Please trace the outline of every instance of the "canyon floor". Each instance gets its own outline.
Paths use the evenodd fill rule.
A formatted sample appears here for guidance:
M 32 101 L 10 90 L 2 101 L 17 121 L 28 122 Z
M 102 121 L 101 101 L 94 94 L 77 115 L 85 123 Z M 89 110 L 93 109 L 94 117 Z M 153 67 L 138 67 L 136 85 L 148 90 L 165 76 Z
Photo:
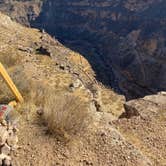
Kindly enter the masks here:
M 18 141 L 19 148 L 11 154 L 13 165 L 20 166 L 47 166 L 56 166 L 54 165 L 64 166 L 120 166 L 124 165 L 129 166 L 162 166 L 166 165 L 166 127 L 165 123 L 166 117 L 166 93 L 163 92 L 142 98 L 133 100 L 126 102 L 125 97 L 116 93 L 110 88 L 108 88 L 98 82 L 95 78 L 95 73 L 86 59 L 79 54 L 65 47 L 55 39 L 52 39 L 47 33 L 34 29 L 25 27 L 14 22 L 7 16 L 0 13 L 0 60 L 4 65 L 24 97 L 25 103 L 17 108 L 21 117 L 18 126 L 19 130 L 18 134 L 19 142 Z M 53 96 L 59 96 L 60 93 L 73 95 L 81 99 L 82 103 L 88 104 L 88 115 L 86 118 L 90 120 L 84 129 L 80 128 L 73 134 L 69 141 L 62 140 L 54 133 L 49 133 L 48 122 L 43 116 L 45 113 L 44 96 L 47 89 L 49 89 L 46 95 Z M 1 79 L 0 90 L 0 103 L 7 103 L 13 98 L 12 94 L 8 91 L 3 81 Z M 57 108 L 59 103 L 54 102 L 53 108 Z M 82 110 L 76 110 L 81 114 Z

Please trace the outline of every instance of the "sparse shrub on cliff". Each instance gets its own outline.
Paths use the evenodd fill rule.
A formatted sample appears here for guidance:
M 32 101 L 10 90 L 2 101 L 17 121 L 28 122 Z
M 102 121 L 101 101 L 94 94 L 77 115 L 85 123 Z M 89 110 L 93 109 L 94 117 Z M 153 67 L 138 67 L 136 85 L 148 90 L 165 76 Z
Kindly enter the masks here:
M 18 64 L 19 60 L 20 62 L 21 57 L 17 55 L 9 55 L 11 54 L 7 55 L 3 55 L 3 52 L 0 56 L 0 61 L 4 66 L 8 68 L 11 67 L 16 66 L 14 65 Z
M 64 95 L 66 94 L 62 94 L 58 95 L 54 93 L 50 93 L 46 98 L 44 109 L 44 118 L 47 123 L 49 131 L 57 136 L 66 140 L 70 140 L 72 138 L 76 135 L 80 134 L 81 132 L 85 130 L 89 123 L 91 118 L 89 112 L 88 106 L 87 103 L 83 102 L 80 98 L 70 94 Z
M 21 62 L 20 61 L 20 56 L 15 55 L 13 56 L 6 56 L 2 54 L 0 56 L 0 61 L 4 66 L 8 72 L 9 74 L 16 86 L 19 90 L 23 96 L 27 96 L 27 95 L 30 91 L 30 85 L 29 81 L 26 77 L 26 75 L 23 71 L 23 66 L 17 63 Z M 15 98 L 9 88 L 6 84 L 4 80 L 0 76 L 0 102 L 5 103 L 7 103 Z
M 12 79 L 16 86 L 24 97 L 25 98 L 29 98 L 30 93 L 32 90 L 32 86 L 31 88 L 32 84 L 31 86 L 32 81 L 28 79 L 26 74 L 23 70 L 22 66 L 16 66 L 13 71 L 10 71 L 9 73 Z
M 6 102 L 6 104 L 13 99 L 13 97 L 9 89 L 5 83 L 1 78 L 0 80 L 0 104 L 3 104 L 1 103 L 5 104 Z

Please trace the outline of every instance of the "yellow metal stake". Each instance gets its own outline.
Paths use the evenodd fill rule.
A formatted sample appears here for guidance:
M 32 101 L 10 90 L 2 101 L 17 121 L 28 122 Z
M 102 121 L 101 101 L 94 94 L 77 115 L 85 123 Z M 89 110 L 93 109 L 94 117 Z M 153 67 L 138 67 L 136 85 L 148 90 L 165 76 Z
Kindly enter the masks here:
M 0 74 L 3 78 L 10 89 L 16 98 L 18 102 L 22 103 L 24 100 L 22 96 L 16 87 L 9 75 L 2 64 L 0 62 Z

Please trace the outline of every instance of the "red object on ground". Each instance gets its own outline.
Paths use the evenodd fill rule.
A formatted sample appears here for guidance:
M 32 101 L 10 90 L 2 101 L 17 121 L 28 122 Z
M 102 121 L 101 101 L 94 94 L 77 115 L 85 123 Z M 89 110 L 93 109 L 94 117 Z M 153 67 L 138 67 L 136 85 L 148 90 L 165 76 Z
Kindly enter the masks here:
M 2 106 L 1 110 L 3 111 L 7 110 L 7 107 L 6 106 Z
M 7 109 L 7 106 L 1 106 L 0 109 L 0 117 L 2 117 L 4 113 Z

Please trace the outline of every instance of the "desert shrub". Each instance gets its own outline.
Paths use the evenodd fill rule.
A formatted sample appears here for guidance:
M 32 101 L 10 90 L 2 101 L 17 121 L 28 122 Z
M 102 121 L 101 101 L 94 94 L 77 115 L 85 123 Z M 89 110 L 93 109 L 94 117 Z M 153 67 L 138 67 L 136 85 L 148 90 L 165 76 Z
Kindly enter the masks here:
M 1 54 L 0 57 L 0 61 L 4 66 L 8 68 L 8 67 L 12 67 L 16 65 L 20 62 L 21 58 L 19 55 L 5 55 Z
M 39 83 L 34 83 L 33 86 L 34 91 L 32 95 L 31 93 L 31 98 L 33 99 L 33 103 L 38 107 L 44 107 L 45 96 L 46 92 L 47 86 L 42 83 L 43 82 L 37 82 Z
M 30 81 L 27 77 L 27 76 L 22 67 L 23 66 L 18 66 L 13 69 L 15 70 L 11 70 L 13 71 L 9 73 L 13 81 L 20 92 L 25 98 L 29 98 L 31 90 L 32 90 L 32 81 Z
M 14 98 L 9 89 L 5 83 L 1 78 L 0 80 L 0 104 L 3 104 L 1 103 L 6 104 L 10 102 L 10 101 L 14 99 Z
M 89 123 L 91 118 L 89 113 L 88 104 L 84 102 L 78 97 L 71 94 L 62 94 L 48 93 L 48 94 L 45 100 L 44 113 L 44 118 L 47 123 L 49 131 L 54 134 L 60 138 L 64 138 L 64 140 L 69 140 L 80 133 L 85 130 Z
M 17 66 L 12 68 L 13 69 L 9 71 L 9 74 L 13 81 L 16 86 L 20 92 L 23 96 L 23 97 L 27 99 L 28 98 L 29 98 L 31 91 L 31 84 L 30 80 L 26 77 L 26 75 L 23 71 L 22 66 L 18 66 L 20 65 Z M 14 95 L 12 93 L 9 88 L 6 84 L 4 80 L 0 77 L 0 102 L 3 103 L 8 103 L 10 101 L 15 99 Z

